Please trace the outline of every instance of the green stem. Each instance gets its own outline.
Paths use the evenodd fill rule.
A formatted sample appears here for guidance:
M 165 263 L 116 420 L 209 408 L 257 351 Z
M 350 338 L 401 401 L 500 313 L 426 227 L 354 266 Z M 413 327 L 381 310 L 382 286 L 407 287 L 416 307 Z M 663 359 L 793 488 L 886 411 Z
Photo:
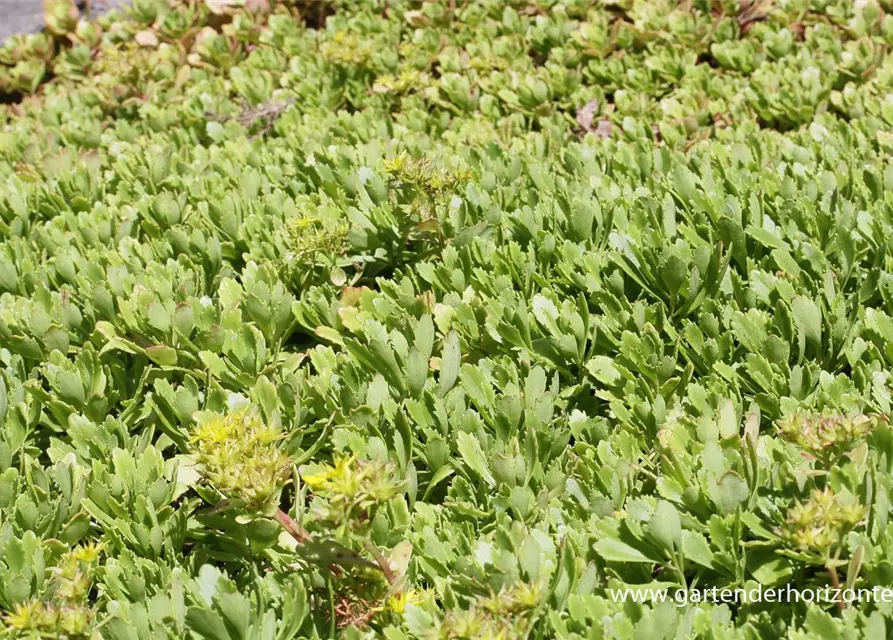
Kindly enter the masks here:
M 333 586 L 330 574 L 326 579 L 329 598 L 330 612 L 330 628 L 329 637 L 334 640 L 336 637 L 336 627 L 337 629 Z

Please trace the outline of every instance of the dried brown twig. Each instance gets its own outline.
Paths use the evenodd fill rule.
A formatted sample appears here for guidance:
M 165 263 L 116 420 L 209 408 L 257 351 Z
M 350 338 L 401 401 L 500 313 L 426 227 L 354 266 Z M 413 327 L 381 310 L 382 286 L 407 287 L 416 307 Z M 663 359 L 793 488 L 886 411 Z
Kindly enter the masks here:
M 205 116 L 208 120 L 223 122 L 234 119 L 246 129 L 261 121 L 265 124 L 262 128 L 249 137 L 254 139 L 267 133 L 274 125 L 276 121 L 287 108 L 294 104 L 296 99 L 293 95 L 283 100 L 270 100 L 253 107 L 245 105 L 242 110 L 237 116 L 216 114 L 211 112 L 206 112 Z
M 295 97 L 291 96 L 281 101 L 268 101 L 261 104 L 256 107 L 243 109 L 242 113 L 237 117 L 237 121 L 244 127 L 248 128 L 260 121 L 264 121 L 264 128 L 253 136 L 262 135 L 268 131 L 283 112 L 295 102 Z

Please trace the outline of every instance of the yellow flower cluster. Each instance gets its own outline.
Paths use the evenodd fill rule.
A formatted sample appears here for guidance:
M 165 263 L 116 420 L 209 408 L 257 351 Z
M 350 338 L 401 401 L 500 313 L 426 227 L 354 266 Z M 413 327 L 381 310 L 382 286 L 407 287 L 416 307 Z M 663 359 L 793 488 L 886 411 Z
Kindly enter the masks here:
M 93 574 L 98 562 L 101 546 L 95 543 L 90 543 L 71 550 L 62 556 L 57 566 L 51 569 L 52 575 L 47 593 L 48 600 L 35 599 L 28 602 L 15 604 L 12 611 L 6 615 L 4 621 L 7 627 L 22 637 L 59 640 L 92 640 L 100 637 L 95 624 L 95 612 L 83 603 L 93 586 Z
M 426 158 L 416 159 L 403 151 L 384 162 L 382 170 L 392 175 L 401 182 L 412 185 L 432 200 L 436 200 L 456 190 L 459 185 L 470 178 L 471 174 L 466 170 L 453 170 L 435 166 Z
M 333 256 L 340 256 L 346 247 L 347 235 L 350 230 L 350 226 L 345 220 L 325 220 L 319 217 L 307 216 L 296 216 L 288 221 L 287 228 L 290 244 L 290 248 L 296 260 L 301 261 L 311 259 L 318 254 Z
M 785 526 L 785 534 L 796 546 L 807 551 L 817 551 L 821 554 L 828 554 L 843 540 L 844 536 L 862 521 L 866 513 L 865 507 L 859 504 L 855 500 L 833 492 L 829 487 L 822 490 L 815 490 L 808 501 L 799 503 L 788 510 Z
M 63 555 L 58 565 L 53 569 L 55 586 L 54 594 L 57 599 L 69 601 L 78 601 L 87 596 L 92 585 L 94 570 L 98 562 L 101 546 L 97 543 L 90 543 L 71 550 Z
M 516 615 L 535 608 L 540 604 L 543 596 L 543 591 L 540 584 L 531 584 L 524 582 L 519 582 L 510 588 L 505 588 L 498 593 L 481 601 L 481 606 L 494 614 L 503 616 Z
M 812 414 L 804 412 L 798 412 L 792 416 L 778 422 L 779 434 L 785 439 L 818 456 L 822 456 L 829 451 L 844 451 L 856 444 L 858 440 L 876 428 L 879 422 L 879 417 L 860 414 L 853 416 L 830 414 Z
M 450 611 L 441 623 L 439 637 L 452 639 L 501 640 L 526 636 L 530 623 L 529 612 L 535 609 L 543 598 L 542 588 L 525 583 L 519 583 L 511 588 L 505 588 L 498 593 L 487 597 L 481 597 L 467 609 Z
M 283 437 L 280 431 L 264 424 L 256 410 L 249 407 L 229 414 L 218 414 L 194 430 L 190 442 L 204 478 L 221 493 L 231 499 L 242 503 L 249 514 L 270 516 L 278 509 L 280 493 L 287 482 L 291 462 L 289 457 L 279 449 L 278 443 Z
M 427 74 L 423 74 L 416 70 L 408 70 L 396 75 L 386 74 L 378 77 L 373 85 L 373 91 L 377 93 L 391 93 L 404 94 L 414 90 L 418 90 L 429 85 L 429 79 Z
M 397 480 L 393 464 L 370 461 L 362 461 L 352 457 L 339 457 L 334 460 L 334 465 L 309 465 L 301 470 L 301 479 L 315 495 L 314 509 L 319 519 L 333 525 L 343 535 L 350 532 L 359 533 L 365 530 L 374 516 L 375 510 L 399 493 L 401 483 Z
M 356 67 L 365 68 L 372 60 L 374 51 L 371 44 L 354 33 L 339 30 L 333 37 L 322 44 L 320 48 L 320 53 L 323 59 L 333 64 L 346 67 Z
M 38 600 L 33 600 L 23 604 L 15 604 L 12 612 L 8 613 L 4 619 L 7 627 L 23 637 L 45 640 L 93 640 L 101 637 L 95 629 L 95 614 L 90 608 L 80 604 L 58 605 Z

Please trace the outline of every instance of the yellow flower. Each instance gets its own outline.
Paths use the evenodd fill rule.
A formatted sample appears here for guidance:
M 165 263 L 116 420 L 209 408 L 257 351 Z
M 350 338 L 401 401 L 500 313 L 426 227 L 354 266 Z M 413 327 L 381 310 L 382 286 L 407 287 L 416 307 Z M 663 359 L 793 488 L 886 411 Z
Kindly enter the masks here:
M 75 548 L 70 553 L 73 560 L 85 563 L 92 563 L 96 561 L 102 549 L 102 544 L 100 543 L 91 542 Z
M 303 217 L 295 218 L 293 222 L 294 227 L 298 229 L 305 229 L 317 223 L 322 221 L 319 217 L 311 216 L 307 216 Z
M 407 605 L 420 603 L 422 600 L 421 594 L 413 589 L 407 591 L 390 597 L 387 601 L 387 609 L 395 613 L 400 614 L 404 612 Z
M 23 630 L 34 629 L 41 626 L 39 620 L 43 613 L 43 608 L 39 602 L 33 601 L 24 604 L 16 603 L 13 606 L 13 611 L 8 613 L 5 620 L 8 627 L 12 629 Z
M 302 479 L 307 486 L 312 490 L 316 492 L 322 490 L 329 482 L 333 469 L 330 468 L 315 474 L 306 474 L 302 475 Z
M 193 432 L 191 439 L 192 443 L 207 443 L 222 444 L 229 440 L 233 433 L 233 429 L 232 422 L 227 421 L 224 416 L 217 415 L 208 422 L 197 427 Z
M 345 484 L 345 481 L 349 480 L 351 473 L 350 467 L 354 459 L 352 456 L 336 458 L 334 466 L 325 466 L 314 472 L 302 474 L 302 479 L 309 488 L 315 492 L 320 492 L 332 489 L 339 484 Z

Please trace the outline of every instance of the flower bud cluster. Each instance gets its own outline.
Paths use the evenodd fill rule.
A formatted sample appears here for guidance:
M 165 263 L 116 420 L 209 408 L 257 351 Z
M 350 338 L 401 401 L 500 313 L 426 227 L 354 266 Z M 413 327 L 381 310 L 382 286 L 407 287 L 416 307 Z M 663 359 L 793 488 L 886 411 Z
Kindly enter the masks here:
M 217 414 L 194 430 L 191 439 L 191 445 L 204 478 L 221 493 L 228 498 L 243 504 L 247 513 L 262 516 L 272 516 L 278 508 L 282 489 L 287 484 L 291 460 L 278 446 L 283 436 L 280 430 L 264 424 L 255 408 L 248 407 L 228 414 Z

